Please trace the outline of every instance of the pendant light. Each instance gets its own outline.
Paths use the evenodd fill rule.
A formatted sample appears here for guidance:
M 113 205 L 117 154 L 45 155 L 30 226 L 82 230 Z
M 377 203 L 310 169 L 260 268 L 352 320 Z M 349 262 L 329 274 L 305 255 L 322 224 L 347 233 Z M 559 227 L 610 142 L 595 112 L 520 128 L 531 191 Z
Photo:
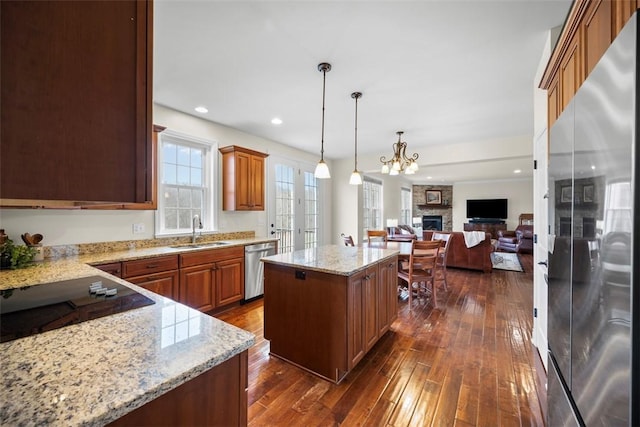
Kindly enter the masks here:
M 350 95 L 355 101 L 355 125 L 354 142 L 355 140 L 354 149 L 354 170 L 351 175 L 349 183 L 352 185 L 362 185 L 362 177 L 357 167 L 357 129 L 358 107 L 358 99 L 362 97 L 362 92 L 355 92 Z
M 328 166 L 324 160 L 324 126 L 325 104 L 325 93 L 326 77 L 326 73 L 331 70 L 331 65 L 328 63 L 321 63 L 317 66 L 319 71 L 323 72 L 323 81 L 322 104 L 322 120 L 321 143 L 321 158 L 316 167 L 315 172 L 315 177 L 319 179 L 326 179 L 330 178 L 330 174 Z

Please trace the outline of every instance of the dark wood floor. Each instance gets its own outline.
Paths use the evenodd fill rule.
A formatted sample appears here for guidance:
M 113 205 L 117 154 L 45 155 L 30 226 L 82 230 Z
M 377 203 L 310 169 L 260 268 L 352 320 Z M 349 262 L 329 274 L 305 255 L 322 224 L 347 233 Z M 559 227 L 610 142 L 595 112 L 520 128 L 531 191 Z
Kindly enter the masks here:
M 531 344 L 532 318 L 532 255 L 520 255 L 526 273 L 495 270 L 490 274 L 457 269 L 449 269 L 449 291 L 438 293 L 440 306 L 437 310 L 414 299 L 414 308 L 411 312 L 406 301 L 400 303 L 399 317 L 392 327 L 359 364 L 339 385 L 334 385 L 269 355 L 269 342 L 263 339 L 263 306 L 261 300 L 233 309 L 217 317 L 256 334 L 256 345 L 249 350 L 249 426 L 329 426 L 342 425 L 407 426 L 544 426 L 543 417 L 538 397 L 535 366 L 538 353 Z

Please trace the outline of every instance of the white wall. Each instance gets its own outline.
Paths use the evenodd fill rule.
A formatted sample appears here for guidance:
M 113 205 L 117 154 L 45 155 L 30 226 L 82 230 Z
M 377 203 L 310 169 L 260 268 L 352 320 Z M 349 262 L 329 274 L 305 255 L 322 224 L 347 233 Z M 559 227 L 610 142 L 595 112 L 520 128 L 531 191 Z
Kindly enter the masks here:
M 452 227 L 454 231 L 463 231 L 463 224 L 467 222 L 466 213 L 466 199 L 487 199 L 504 198 L 508 199 L 508 217 L 506 223 L 508 230 L 513 230 L 518 224 L 518 218 L 521 213 L 533 213 L 533 181 L 531 177 L 527 179 L 456 183 L 453 186 L 452 214 L 453 222 Z
M 0 209 L 0 225 L 14 241 L 20 241 L 20 234 L 27 232 L 44 234 L 44 246 L 111 241 L 145 239 L 154 238 L 155 211 L 120 211 Z M 258 137 L 158 105 L 154 105 L 152 122 L 177 132 L 217 142 L 219 146 L 237 145 L 263 152 L 314 164 L 318 162 L 318 154 L 304 152 L 273 141 Z M 266 211 L 254 212 L 230 212 L 221 210 L 221 169 L 218 178 L 218 231 L 239 231 L 254 230 L 257 236 L 267 236 Z M 332 191 L 332 182 L 321 181 L 322 190 L 328 202 L 321 207 L 324 218 L 325 231 L 321 237 L 324 242 L 332 242 L 332 213 L 331 209 Z M 145 232 L 141 234 L 132 234 L 133 223 L 144 223 Z M 333 169 L 332 161 L 327 160 L 329 167 Z

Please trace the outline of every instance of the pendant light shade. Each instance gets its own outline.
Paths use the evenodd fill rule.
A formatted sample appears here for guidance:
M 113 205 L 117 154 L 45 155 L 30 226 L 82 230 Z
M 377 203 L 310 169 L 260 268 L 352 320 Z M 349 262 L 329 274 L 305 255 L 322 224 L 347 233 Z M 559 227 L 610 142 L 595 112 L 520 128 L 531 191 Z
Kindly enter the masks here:
M 326 179 L 330 178 L 330 172 L 328 166 L 324 160 L 324 138 L 325 104 L 325 95 L 326 77 L 326 73 L 331 70 L 331 65 L 328 63 L 320 63 L 317 69 L 323 73 L 323 79 L 322 102 L 322 114 L 321 137 L 321 158 L 316 167 L 315 172 L 315 177 L 319 179 Z
M 349 183 L 352 185 L 362 185 L 362 178 L 360 173 L 357 167 L 357 129 L 358 107 L 358 99 L 362 97 L 362 92 L 355 92 L 350 95 L 355 101 L 355 116 L 354 151 L 354 170 L 351 175 Z

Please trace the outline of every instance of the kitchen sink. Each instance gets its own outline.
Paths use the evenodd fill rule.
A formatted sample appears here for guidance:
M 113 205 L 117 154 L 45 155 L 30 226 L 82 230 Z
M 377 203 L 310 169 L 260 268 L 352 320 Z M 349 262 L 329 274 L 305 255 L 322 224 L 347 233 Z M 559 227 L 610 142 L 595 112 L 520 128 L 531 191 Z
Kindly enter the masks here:
M 193 248 L 201 248 L 216 247 L 228 245 L 230 244 L 229 242 L 217 241 L 213 242 L 193 243 L 175 245 L 169 246 L 172 248 L 184 249 Z

